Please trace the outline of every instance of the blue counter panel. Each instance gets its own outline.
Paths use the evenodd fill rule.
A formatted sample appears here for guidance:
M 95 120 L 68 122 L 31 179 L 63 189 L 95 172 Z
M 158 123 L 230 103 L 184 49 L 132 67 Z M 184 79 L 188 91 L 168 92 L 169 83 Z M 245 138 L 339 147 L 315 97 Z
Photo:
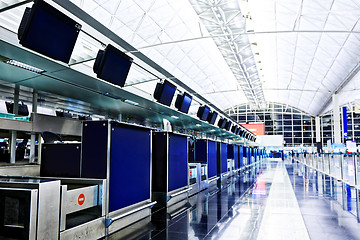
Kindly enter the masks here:
M 216 142 L 212 141 L 208 141 L 208 177 L 210 178 L 216 176 L 217 176 L 217 154 L 216 150 L 217 150 L 216 146 Z
M 239 155 L 240 167 L 243 167 L 244 166 L 243 159 L 243 146 L 239 146 Z
M 234 152 L 234 148 L 237 146 L 230 144 L 228 144 L 227 147 L 227 158 L 230 159 L 234 159 L 235 154 Z
M 187 150 L 187 137 L 178 135 L 169 135 L 168 170 L 168 192 L 172 191 L 176 189 L 184 187 L 188 185 L 188 162 L 187 155 L 188 157 Z
M 239 147 L 238 145 L 234 145 L 234 163 L 235 161 L 234 165 L 235 169 L 238 169 L 240 167 L 239 162 Z
M 109 200 L 109 210 L 110 212 L 145 200 L 150 198 L 150 181 L 151 157 L 150 130 L 141 128 L 131 127 L 127 128 L 123 127 L 113 126 L 111 133 L 111 160 L 110 165 Z
M 209 141 L 202 139 L 198 139 L 200 140 L 196 140 L 195 145 L 195 162 L 200 163 L 207 163 L 207 142 Z
M 221 143 L 221 152 L 220 156 L 221 168 L 221 173 L 226 173 L 227 171 L 227 144 L 225 143 Z

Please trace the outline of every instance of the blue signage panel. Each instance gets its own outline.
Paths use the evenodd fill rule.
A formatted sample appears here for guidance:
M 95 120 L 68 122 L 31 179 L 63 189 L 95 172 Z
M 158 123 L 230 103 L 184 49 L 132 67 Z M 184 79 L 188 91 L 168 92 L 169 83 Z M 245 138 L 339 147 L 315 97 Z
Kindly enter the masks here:
M 343 124 L 343 134 L 344 138 L 347 138 L 348 136 L 348 132 L 347 117 L 347 108 L 345 105 L 343 108 L 342 106 L 342 110 Z

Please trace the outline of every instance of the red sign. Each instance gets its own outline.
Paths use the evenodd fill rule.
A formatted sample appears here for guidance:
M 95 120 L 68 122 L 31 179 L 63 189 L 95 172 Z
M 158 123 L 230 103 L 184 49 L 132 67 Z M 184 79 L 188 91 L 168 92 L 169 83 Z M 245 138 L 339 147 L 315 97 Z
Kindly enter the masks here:
M 265 128 L 264 123 L 253 123 L 251 124 L 240 124 L 244 127 L 256 135 L 265 135 Z
M 78 198 L 78 204 L 81 205 L 85 202 L 85 198 L 84 194 L 80 194 Z

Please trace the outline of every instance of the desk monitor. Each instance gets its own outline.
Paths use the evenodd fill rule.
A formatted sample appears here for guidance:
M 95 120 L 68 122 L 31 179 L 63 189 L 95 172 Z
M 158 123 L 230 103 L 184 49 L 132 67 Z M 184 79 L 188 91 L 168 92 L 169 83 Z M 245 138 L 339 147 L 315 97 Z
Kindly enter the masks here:
M 35 0 L 33 6 L 30 8 L 26 8 L 18 30 L 18 38 L 21 45 L 49 57 L 63 62 L 68 64 L 79 33 L 81 29 L 81 25 L 60 11 L 49 4 L 41 0 Z

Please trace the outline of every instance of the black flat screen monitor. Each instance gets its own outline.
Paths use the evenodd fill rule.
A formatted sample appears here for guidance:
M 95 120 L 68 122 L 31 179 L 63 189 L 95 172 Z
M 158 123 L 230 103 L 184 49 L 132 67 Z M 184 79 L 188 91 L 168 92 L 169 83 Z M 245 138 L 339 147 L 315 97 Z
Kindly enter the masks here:
M 207 120 L 209 123 L 210 124 L 214 124 L 218 115 L 218 113 L 214 111 L 211 111 L 208 116 Z
M 238 127 L 234 125 L 233 127 L 232 125 L 231 132 L 235 134 L 236 134 Z
M 218 122 L 218 126 L 219 128 L 224 129 L 226 124 L 227 120 L 223 118 L 220 118 Z
M 197 113 L 197 117 L 201 120 L 206 121 L 208 117 L 210 110 L 210 108 L 208 106 L 204 105 L 205 106 L 200 106 Z
M 170 106 L 177 87 L 168 81 L 166 80 L 162 83 L 157 83 L 156 88 L 154 93 L 154 97 L 158 102 L 168 106 Z
M 35 0 L 32 8 L 26 8 L 18 30 L 18 38 L 21 45 L 49 57 L 63 62 L 68 64 L 79 33 L 81 28 L 81 25 L 44 1 L 40 0 Z
M 192 100 L 192 96 L 185 92 L 186 93 L 180 94 L 178 95 L 176 99 L 175 106 L 179 111 L 184 113 L 188 113 Z
M 232 123 L 230 120 L 228 121 L 227 122 L 225 126 L 225 129 L 228 131 L 230 131 Z
M 111 83 L 119 86 L 124 87 L 126 79 L 132 63 L 133 59 L 118 49 L 113 46 L 109 44 L 105 50 L 99 50 L 93 68 L 94 71 L 97 75 L 97 77 Z

